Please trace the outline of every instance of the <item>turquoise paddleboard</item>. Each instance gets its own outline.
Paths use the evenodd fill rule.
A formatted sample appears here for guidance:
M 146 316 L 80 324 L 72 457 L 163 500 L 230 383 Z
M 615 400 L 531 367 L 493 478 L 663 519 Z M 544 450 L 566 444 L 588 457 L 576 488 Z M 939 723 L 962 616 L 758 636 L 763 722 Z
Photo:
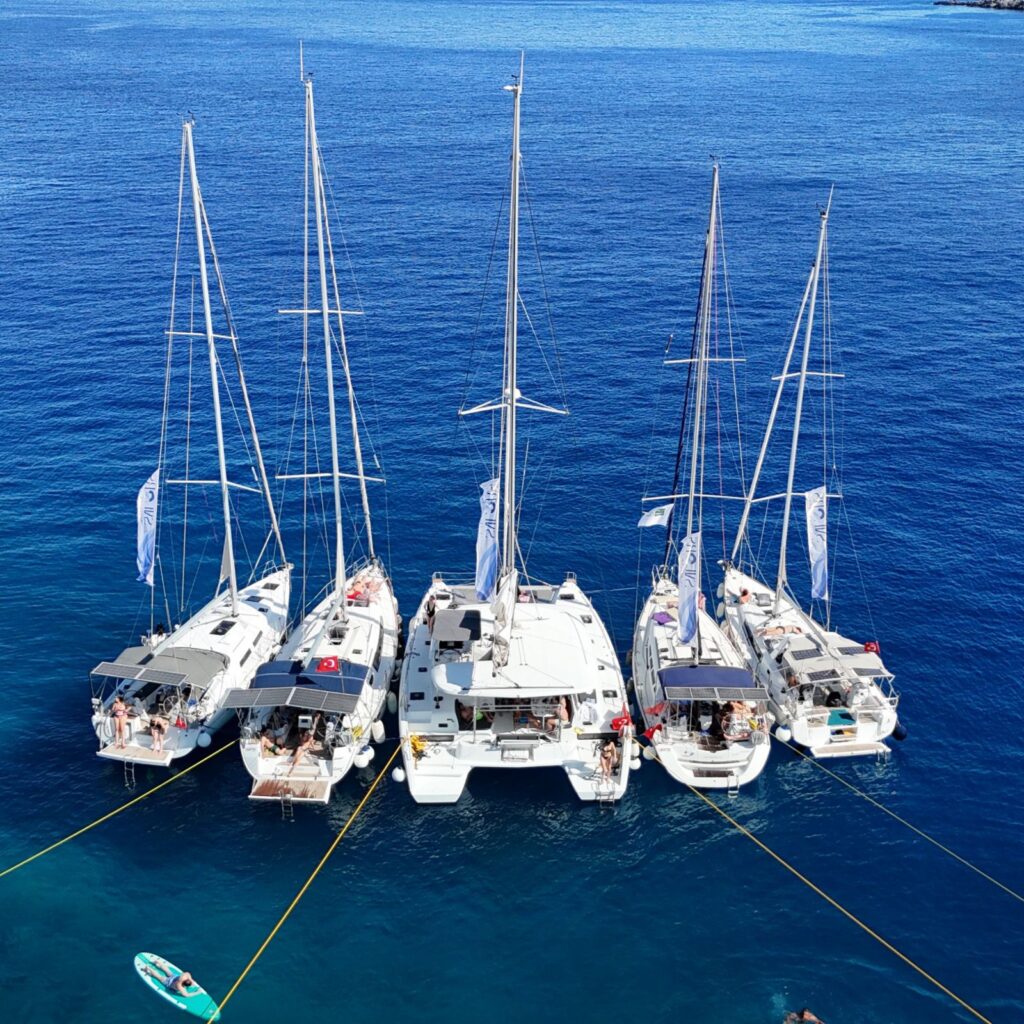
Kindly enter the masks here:
M 166 982 L 169 978 L 181 974 L 181 970 L 162 957 L 144 952 L 136 955 L 134 959 L 134 966 L 140 977 L 150 988 L 179 1009 L 200 1019 L 215 1021 L 220 1019 L 220 1014 L 217 1004 L 202 987 L 197 984 L 185 987 L 189 995 L 185 996 L 168 988 Z

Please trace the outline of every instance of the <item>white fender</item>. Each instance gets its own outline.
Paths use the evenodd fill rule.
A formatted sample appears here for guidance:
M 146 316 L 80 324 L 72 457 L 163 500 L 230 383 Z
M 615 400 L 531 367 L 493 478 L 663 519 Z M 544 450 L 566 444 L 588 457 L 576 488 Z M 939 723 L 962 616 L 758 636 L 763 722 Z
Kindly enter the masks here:
M 202 748 L 207 748 L 212 744 L 212 739 L 209 733 L 205 730 L 201 730 L 197 738 L 197 745 Z
M 787 726 L 778 726 L 776 730 L 776 737 L 783 742 L 789 742 L 792 737 L 792 732 Z
M 377 720 L 371 724 L 371 734 L 374 742 L 381 743 L 385 737 L 385 731 L 384 722 Z
M 390 690 L 387 695 L 387 709 L 389 713 L 393 714 L 397 712 L 398 704 L 397 695 Z
M 643 758 L 650 761 L 654 760 L 656 756 L 656 752 L 652 746 L 645 746 L 643 749 Z
M 406 782 L 406 774 L 404 769 L 400 767 L 393 769 L 392 778 L 395 782 L 400 784 Z
M 630 760 L 630 767 L 631 771 L 636 771 L 640 769 L 641 765 L 641 759 L 638 755 Z

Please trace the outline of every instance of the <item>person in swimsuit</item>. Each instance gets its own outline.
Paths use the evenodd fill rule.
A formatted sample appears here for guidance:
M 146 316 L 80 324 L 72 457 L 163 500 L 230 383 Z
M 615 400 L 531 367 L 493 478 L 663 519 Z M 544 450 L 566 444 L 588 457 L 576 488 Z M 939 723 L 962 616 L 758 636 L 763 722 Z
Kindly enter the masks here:
M 602 744 L 599 763 L 602 779 L 606 781 L 611 781 L 614 768 L 618 765 L 619 761 L 618 753 L 613 740 L 609 739 Z
M 112 704 L 110 713 L 113 719 L 115 728 L 115 748 L 125 749 L 126 745 L 126 733 L 125 729 L 128 713 L 128 709 L 126 704 L 120 695 L 116 695 Z
M 570 721 L 570 715 L 569 711 L 568 700 L 565 695 L 560 695 L 554 710 L 554 715 L 546 717 L 544 721 L 546 730 L 553 732 L 555 731 L 559 723 L 566 724 Z
M 787 1013 L 784 1024 L 800 1024 L 801 1021 L 805 1024 L 825 1024 L 822 1020 L 806 1007 L 799 1011 Z
M 168 726 L 168 720 L 159 716 L 150 716 L 149 723 L 153 751 L 157 753 L 162 753 L 164 749 L 163 744 Z
M 262 729 L 260 740 L 260 748 L 261 754 L 272 756 L 277 756 L 286 753 L 285 748 L 279 745 L 269 727 Z
M 159 967 L 144 966 L 143 971 L 162 983 L 171 992 L 189 999 L 202 993 L 190 972 L 186 971 L 177 972 Z M 186 991 L 190 987 L 195 987 L 195 991 Z
M 314 742 L 313 730 L 303 730 L 298 744 L 295 750 L 289 774 L 295 769 L 304 755 L 311 750 Z

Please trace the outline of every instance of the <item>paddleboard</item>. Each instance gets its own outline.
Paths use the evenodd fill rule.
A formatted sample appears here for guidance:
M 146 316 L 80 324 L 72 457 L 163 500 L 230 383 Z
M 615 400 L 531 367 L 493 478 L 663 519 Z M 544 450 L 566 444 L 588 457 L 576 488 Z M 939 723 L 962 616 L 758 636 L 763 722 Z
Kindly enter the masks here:
M 151 989 L 173 1005 L 191 1015 L 204 1020 L 216 1021 L 220 1019 L 220 1014 L 217 1004 L 202 987 L 197 984 L 185 987 L 189 995 L 185 996 L 168 988 L 165 982 L 168 978 L 182 973 L 181 969 L 161 957 L 151 953 L 144 952 L 136 955 L 134 959 L 134 966 L 139 976 Z

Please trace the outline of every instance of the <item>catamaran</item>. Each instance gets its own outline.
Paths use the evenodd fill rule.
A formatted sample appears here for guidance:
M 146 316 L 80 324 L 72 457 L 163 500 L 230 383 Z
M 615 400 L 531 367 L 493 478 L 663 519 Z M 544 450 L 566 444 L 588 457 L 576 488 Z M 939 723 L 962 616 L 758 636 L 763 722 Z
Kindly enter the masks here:
M 500 413 L 499 476 L 482 484 L 475 581 L 466 585 L 436 573 L 410 625 L 399 695 L 399 728 L 409 792 L 417 803 L 457 802 L 473 768 L 562 768 L 578 796 L 585 801 L 615 802 L 625 793 L 632 761 L 632 725 L 627 711 L 623 679 L 611 640 L 597 612 L 571 572 L 557 586 L 530 582 L 518 559 L 517 417 L 520 410 L 564 412 L 525 398 L 517 388 L 517 315 L 521 298 L 518 288 L 521 62 L 518 76 L 505 89 L 513 95 L 513 115 L 502 395 L 499 400 L 462 410 L 462 414 Z
M 316 128 L 312 78 L 304 76 L 306 129 L 306 182 L 311 182 L 319 279 L 319 309 L 310 309 L 310 198 L 307 184 L 304 253 L 305 275 L 303 317 L 302 387 L 305 394 L 304 415 L 311 415 L 308 339 L 309 318 L 315 316 L 321 323 L 331 458 L 334 529 L 334 575 L 325 595 L 305 614 L 276 659 L 260 667 L 251 688 L 234 690 L 227 696 L 226 706 L 240 709 L 242 759 L 253 780 L 251 799 L 327 803 L 333 787 L 353 766 L 364 767 L 374 757 L 370 739 L 383 740 L 383 715 L 398 655 L 400 620 L 391 581 L 376 553 L 356 400 L 349 360 L 325 192 L 325 171 Z M 347 388 L 353 449 L 362 502 L 367 557 L 348 572 L 342 522 L 341 480 L 333 357 L 336 350 L 340 358 Z M 308 464 L 301 475 L 304 487 L 328 474 L 310 471 Z M 303 557 L 303 596 L 309 575 L 311 557 Z
M 131 764 L 165 765 L 211 743 L 211 736 L 233 716 L 224 699 L 230 690 L 249 686 L 258 667 L 279 651 L 287 626 L 290 576 L 244 376 L 236 334 L 198 180 L 191 121 L 183 124 L 178 226 L 158 467 L 138 492 L 137 515 L 139 581 L 151 587 L 149 631 L 112 661 L 100 663 L 93 671 L 92 724 L 99 742 L 99 757 Z M 184 485 L 184 511 L 180 544 L 182 558 L 179 608 L 187 607 L 184 557 L 188 540 L 188 488 L 209 485 L 220 489 L 224 536 L 220 575 L 215 596 L 195 614 L 169 629 L 156 622 L 155 570 L 159 570 L 167 609 L 171 598 L 159 554 L 163 502 L 160 497 L 166 485 Z M 280 563 L 244 585 L 239 584 L 235 554 L 231 493 L 249 491 L 263 496 L 271 528 L 260 558 L 273 540 Z M 216 480 L 203 480 L 190 477 L 190 442 L 199 428 L 192 411 L 192 339 L 206 342 L 212 390 L 213 425 L 219 474 Z M 244 438 L 256 487 L 229 479 L 220 396 L 228 381 L 216 342 L 228 342 L 248 426 Z M 176 330 L 175 302 L 187 174 L 195 232 L 204 330 Z M 188 406 L 185 433 L 185 478 L 168 480 L 168 430 L 174 342 L 188 342 Z M 226 332 L 215 333 L 207 259 L 213 266 Z M 169 522 L 163 528 L 165 539 L 171 542 Z
M 828 459 L 831 381 L 840 375 L 831 371 L 831 318 L 829 306 L 827 227 L 831 201 L 821 212 L 817 249 L 790 341 L 730 558 L 725 562 L 718 612 L 758 680 L 769 688 L 779 738 L 793 740 L 819 758 L 887 753 L 885 741 L 897 728 L 897 696 L 876 641 L 856 642 L 832 629 L 828 573 L 827 510 L 829 499 L 842 497 L 828 489 L 835 481 L 835 464 Z M 820 378 L 823 388 L 823 457 L 824 482 L 804 493 L 812 599 L 825 609 L 824 623 L 803 608 L 788 586 L 787 549 L 807 379 Z M 771 587 L 740 564 L 754 504 L 780 498 L 785 499 L 775 585 Z M 757 489 L 786 382 L 798 382 L 785 493 L 758 497 Z M 819 290 L 822 297 L 822 369 L 809 370 Z M 804 333 L 799 371 L 790 371 L 802 326 Z
M 719 167 L 713 165 L 711 205 L 690 358 L 666 360 L 669 365 L 688 365 L 689 394 L 681 431 L 671 503 L 650 510 L 640 519 L 640 526 L 663 525 L 667 530 L 664 562 L 654 573 L 652 589 L 636 625 L 632 653 L 634 687 L 649 738 L 657 758 L 675 780 L 700 788 L 725 788 L 732 794 L 759 775 L 770 756 L 766 688 L 754 680 L 743 656 L 723 629 L 705 610 L 702 585 L 705 561 L 702 542 L 710 364 L 735 361 L 733 356 L 712 351 L 712 322 L 715 317 L 715 277 L 720 265 L 724 274 L 724 259 L 720 259 Z M 689 489 L 686 498 L 686 530 L 680 544 L 674 538 L 673 524 L 678 488 L 689 433 Z M 673 553 L 679 569 L 674 578 L 669 566 Z

